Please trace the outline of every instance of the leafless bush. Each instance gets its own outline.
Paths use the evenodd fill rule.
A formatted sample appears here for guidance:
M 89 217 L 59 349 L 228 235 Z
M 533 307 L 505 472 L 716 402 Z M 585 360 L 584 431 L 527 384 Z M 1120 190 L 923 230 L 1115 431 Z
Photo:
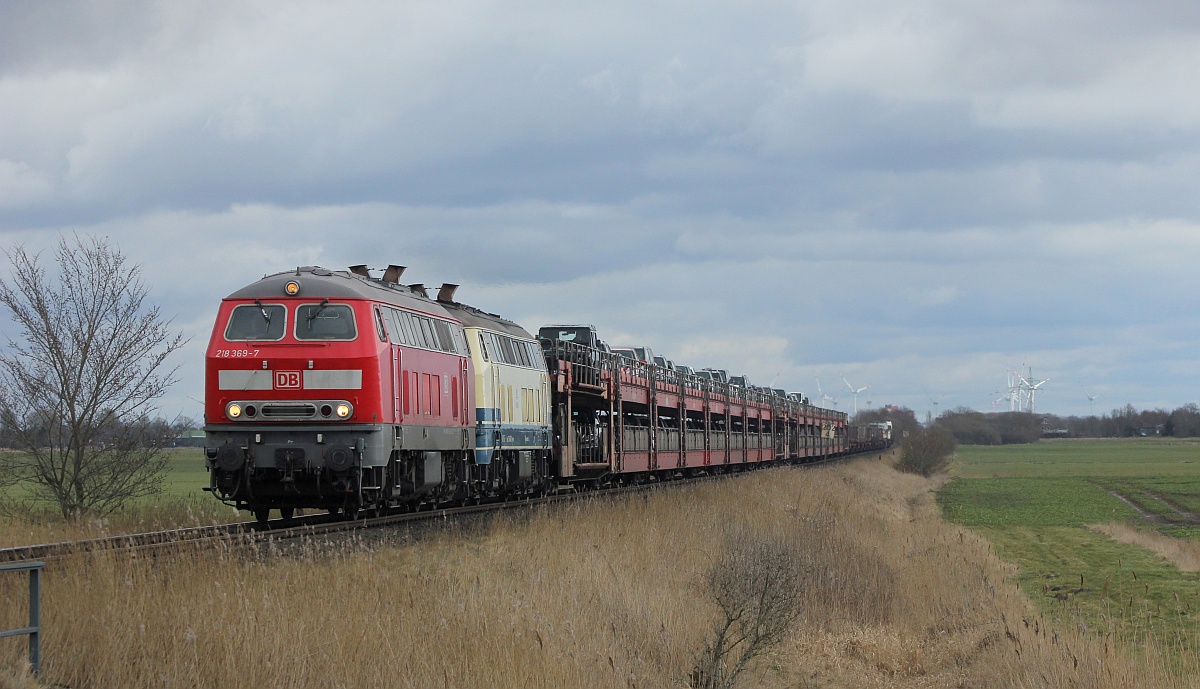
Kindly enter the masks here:
M 896 468 L 900 470 L 928 477 L 945 470 L 949 465 L 956 448 L 955 436 L 937 427 L 926 430 L 912 433 L 905 438 L 901 448 L 901 456 Z
M 705 580 L 707 590 L 720 611 L 720 615 L 695 665 L 692 675 L 692 686 L 707 689 L 727 689 L 734 686 L 738 677 L 751 661 L 778 645 L 786 638 L 801 612 L 803 573 L 803 560 L 800 552 L 790 540 L 740 528 L 727 537 L 721 555 L 708 571 Z

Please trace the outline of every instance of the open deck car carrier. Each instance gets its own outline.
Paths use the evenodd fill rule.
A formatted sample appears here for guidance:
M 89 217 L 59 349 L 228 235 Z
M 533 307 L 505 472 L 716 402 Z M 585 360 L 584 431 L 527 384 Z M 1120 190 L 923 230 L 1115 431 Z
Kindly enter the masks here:
M 752 464 L 781 460 L 811 462 L 850 452 L 846 413 L 817 407 L 771 390 L 747 388 L 665 368 L 573 342 L 542 339 L 549 370 L 555 431 L 553 460 L 563 481 L 588 480 L 611 474 L 635 476 L 670 470 L 688 474 L 744 468 Z

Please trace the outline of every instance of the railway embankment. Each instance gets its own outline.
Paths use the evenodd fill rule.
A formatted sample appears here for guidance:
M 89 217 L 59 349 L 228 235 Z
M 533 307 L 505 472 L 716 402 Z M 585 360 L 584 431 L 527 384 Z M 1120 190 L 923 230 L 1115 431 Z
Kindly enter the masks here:
M 316 540 L 279 558 L 268 549 L 191 549 L 147 559 L 120 552 L 94 552 L 61 562 L 43 578 L 43 683 L 72 687 L 306 686 L 479 687 L 683 687 L 695 679 L 695 665 L 720 616 L 705 578 L 731 533 L 756 534 L 796 549 L 796 576 L 802 581 L 800 613 L 783 642 L 749 666 L 740 686 L 779 687 L 814 686 L 896 687 L 1027 686 L 1157 687 L 1186 686 L 1168 675 L 1152 653 L 1127 651 L 1084 631 L 1038 616 L 986 541 L 943 520 L 933 498 L 936 481 L 894 471 L 886 455 L 821 467 L 776 469 L 670 490 L 591 498 L 497 515 L 468 529 L 443 529 L 397 544 L 375 539 Z M 0 645 L 1 685 L 25 686 L 14 672 L 23 659 L 23 645 Z M 0 581 L 2 600 L 20 602 L 24 581 Z M 0 626 L 16 626 L 23 612 L 19 603 L 0 611 Z

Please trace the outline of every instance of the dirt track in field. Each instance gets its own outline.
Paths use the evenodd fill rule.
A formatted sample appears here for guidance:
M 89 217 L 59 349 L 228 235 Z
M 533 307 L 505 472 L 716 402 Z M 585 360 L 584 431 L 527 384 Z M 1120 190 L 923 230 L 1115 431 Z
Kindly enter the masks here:
M 1128 494 L 1111 488 L 1099 486 L 1104 490 L 1131 507 L 1145 520 L 1154 524 L 1172 526 L 1187 526 L 1200 524 L 1200 515 L 1187 509 L 1175 501 L 1153 492 L 1143 490 L 1139 491 L 1140 494 L 1161 504 L 1177 515 L 1177 519 L 1170 519 L 1150 512 L 1140 505 L 1135 498 Z

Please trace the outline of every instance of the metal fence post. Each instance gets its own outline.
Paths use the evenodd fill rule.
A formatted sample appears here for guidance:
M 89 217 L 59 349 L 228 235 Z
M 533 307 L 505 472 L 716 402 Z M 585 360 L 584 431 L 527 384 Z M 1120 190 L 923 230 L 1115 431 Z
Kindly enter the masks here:
M 10 572 L 29 571 L 29 625 L 24 628 L 4 631 L 0 629 L 0 638 L 12 636 L 29 635 L 29 660 L 32 672 L 35 677 L 39 675 L 40 669 L 40 596 L 41 572 L 44 566 L 43 562 L 30 562 L 6 563 L 0 564 L 0 572 Z
M 29 660 L 32 672 L 35 677 L 40 673 L 40 583 L 42 567 L 38 566 L 29 570 L 29 608 L 30 622 L 29 626 L 31 630 L 29 636 Z

